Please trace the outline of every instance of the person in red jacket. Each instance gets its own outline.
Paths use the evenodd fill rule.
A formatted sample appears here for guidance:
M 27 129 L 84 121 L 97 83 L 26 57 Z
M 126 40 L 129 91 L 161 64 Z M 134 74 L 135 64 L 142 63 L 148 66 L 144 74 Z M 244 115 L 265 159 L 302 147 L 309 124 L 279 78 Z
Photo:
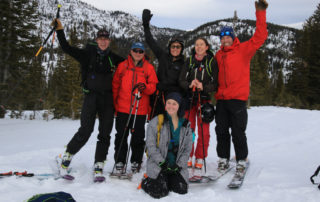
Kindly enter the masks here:
M 150 112 L 149 97 L 151 95 L 155 92 L 158 81 L 153 65 L 146 60 L 145 53 L 145 48 L 143 44 L 139 42 L 135 42 L 132 46 L 127 59 L 119 64 L 112 81 L 112 88 L 115 110 L 117 114 L 116 121 L 116 128 L 117 132 L 115 138 L 115 155 L 114 155 L 116 166 L 115 165 L 116 171 L 121 173 L 126 162 L 126 158 L 128 149 L 127 139 L 130 128 L 132 133 L 131 142 L 132 155 L 131 158 L 131 169 L 133 173 L 138 172 L 141 166 L 145 144 L 144 137 L 145 139 L 145 127 L 146 115 Z M 129 123 L 127 127 L 127 122 L 130 117 Z M 125 134 L 124 133 L 125 128 L 127 128 Z
M 248 100 L 250 79 L 250 61 L 254 54 L 262 45 L 267 38 L 266 9 L 268 6 L 267 0 L 260 0 L 255 3 L 257 20 L 256 21 L 256 30 L 252 38 L 247 41 L 240 43 L 239 39 L 235 36 L 233 29 L 230 27 L 223 27 L 220 33 L 221 47 L 215 57 L 218 63 L 219 72 L 218 75 L 218 89 L 215 95 L 217 101 L 216 108 L 216 119 L 217 151 L 218 157 L 220 158 L 218 164 L 218 170 L 223 170 L 228 168 L 229 164 L 231 141 L 229 130 L 231 127 L 231 134 L 236 156 L 237 164 L 237 171 L 244 170 L 247 163 L 248 150 L 246 134 L 245 132 L 248 118 L 247 112 L 246 101 Z

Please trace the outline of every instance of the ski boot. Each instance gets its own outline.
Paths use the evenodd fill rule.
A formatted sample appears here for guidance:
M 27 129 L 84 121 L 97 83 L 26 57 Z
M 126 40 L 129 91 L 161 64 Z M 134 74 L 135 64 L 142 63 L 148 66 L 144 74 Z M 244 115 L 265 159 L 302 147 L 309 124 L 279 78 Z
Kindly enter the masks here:
M 190 178 L 190 181 L 194 182 L 195 181 L 201 181 L 202 177 L 202 171 L 203 163 L 204 163 L 203 159 L 196 159 L 196 162 L 195 163 L 193 176 L 194 177 Z
M 73 180 L 74 178 L 73 176 L 69 174 L 69 169 L 68 169 L 70 164 L 73 157 L 73 155 L 67 152 L 65 152 L 62 158 L 61 164 L 59 168 L 59 172 L 60 176 L 63 176 L 61 177 L 67 180 Z
M 105 180 L 105 176 L 104 178 L 103 173 L 104 163 L 102 162 L 96 162 L 94 165 L 94 182 L 104 182 Z
M 139 173 L 139 172 L 141 168 L 141 164 L 136 162 L 132 162 L 134 163 L 131 163 L 131 168 L 132 174 Z
M 218 167 L 217 169 L 219 173 L 223 173 L 224 172 L 228 169 L 230 165 L 229 164 L 229 160 L 226 158 L 220 158 L 218 162 Z

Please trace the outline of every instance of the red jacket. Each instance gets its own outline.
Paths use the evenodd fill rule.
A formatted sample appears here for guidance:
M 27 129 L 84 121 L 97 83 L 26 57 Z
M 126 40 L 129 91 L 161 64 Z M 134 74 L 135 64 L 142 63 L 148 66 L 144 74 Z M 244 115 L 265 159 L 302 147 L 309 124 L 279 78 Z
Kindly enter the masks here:
M 225 100 L 236 99 L 246 101 L 249 95 L 250 73 L 250 59 L 254 56 L 255 52 L 259 49 L 267 38 L 268 34 L 267 30 L 266 17 L 266 11 L 256 11 L 256 30 L 252 38 L 246 42 L 240 43 L 239 39 L 235 38 L 232 46 L 228 47 L 223 47 L 221 46 L 215 57 L 218 63 L 219 72 L 218 75 L 218 89 L 215 95 L 216 100 Z
M 143 58 L 142 62 L 142 66 L 135 66 L 131 56 L 129 55 L 127 59 L 118 65 L 117 69 L 113 78 L 112 85 L 113 98 L 115 109 L 115 111 L 129 114 L 131 105 L 133 104 L 134 98 L 132 94 L 132 90 L 134 85 L 140 82 L 144 83 L 146 85 L 146 89 L 141 93 L 141 97 L 138 108 L 137 115 L 146 115 L 151 110 L 149 102 L 149 96 L 155 92 L 158 81 L 153 65 Z M 132 114 L 135 114 L 136 102 L 132 112 Z

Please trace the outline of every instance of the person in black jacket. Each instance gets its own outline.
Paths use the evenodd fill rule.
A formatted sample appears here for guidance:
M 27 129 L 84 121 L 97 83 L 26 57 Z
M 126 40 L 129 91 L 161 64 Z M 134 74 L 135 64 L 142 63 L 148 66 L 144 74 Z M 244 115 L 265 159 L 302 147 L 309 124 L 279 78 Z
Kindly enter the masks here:
M 150 119 L 151 119 L 159 114 L 163 114 L 165 112 L 164 105 L 164 99 L 167 94 L 171 92 L 180 92 L 184 97 L 184 91 L 179 85 L 179 76 L 185 62 L 183 53 L 184 45 L 183 40 L 178 38 L 173 38 L 169 41 L 168 46 L 168 51 L 162 49 L 153 37 L 151 33 L 149 25 L 152 15 L 149 9 L 144 9 L 142 15 L 145 38 L 148 45 L 151 49 L 158 60 L 159 64 L 157 70 L 157 75 L 159 82 L 157 85 L 157 90 L 153 97 L 151 101 L 152 109 Z
M 188 91 L 188 96 L 190 101 L 189 105 L 190 107 L 186 113 L 186 117 L 191 123 L 191 127 L 194 132 L 195 130 L 196 119 L 197 117 L 198 136 L 196 149 L 192 148 L 189 160 L 188 159 L 189 176 L 195 180 L 198 180 L 202 175 L 202 169 L 204 161 L 207 155 L 208 148 L 210 135 L 209 128 L 210 124 L 203 122 L 200 116 L 200 108 L 202 104 L 211 102 L 210 92 L 211 93 L 217 90 L 217 82 L 218 68 L 217 63 L 211 50 L 207 40 L 201 37 L 196 39 L 195 46 L 192 50 L 191 56 L 186 60 L 186 66 L 182 69 L 179 80 L 181 87 Z M 195 155 L 196 159 L 193 170 L 192 159 L 193 155 Z
M 56 29 L 60 45 L 63 51 L 71 56 L 81 64 L 82 84 L 83 90 L 85 94 L 81 114 L 81 123 L 80 127 L 68 144 L 66 151 L 63 156 L 61 165 L 60 174 L 67 174 L 67 170 L 73 156 L 85 145 L 94 129 L 95 120 L 97 113 L 99 118 L 99 132 L 95 155 L 95 173 L 96 177 L 102 176 L 102 173 L 108 150 L 110 143 L 110 135 L 113 126 L 114 110 L 112 95 L 112 79 L 116 66 L 125 59 L 111 51 L 109 47 L 110 41 L 109 32 L 104 29 L 98 30 L 95 42 L 97 43 L 88 43 L 84 49 L 70 46 L 66 39 L 60 19 L 55 19 L 51 25 L 57 24 Z

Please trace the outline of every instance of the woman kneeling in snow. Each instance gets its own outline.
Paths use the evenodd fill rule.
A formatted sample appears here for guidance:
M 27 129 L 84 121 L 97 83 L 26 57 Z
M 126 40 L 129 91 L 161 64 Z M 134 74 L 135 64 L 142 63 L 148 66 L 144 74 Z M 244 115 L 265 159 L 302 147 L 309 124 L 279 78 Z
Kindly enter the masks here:
M 147 166 L 147 177 L 142 182 L 141 186 L 144 191 L 154 198 L 160 198 L 168 195 L 169 191 L 172 191 L 181 194 L 186 194 L 188 190 L 188 177 L 187 162 L 192 146 L 192 133 L 189 122 L 183 118 L 184 114 L 184 110 L 182 104 L 183 98 L 178 92 L 173 92 L 168 94 L 166 98 L 165 109 L 166 111 L 164 115 L 161 114 L 151 120 L 147 129 L 147 138 L 146 143 L 148 155 Z

